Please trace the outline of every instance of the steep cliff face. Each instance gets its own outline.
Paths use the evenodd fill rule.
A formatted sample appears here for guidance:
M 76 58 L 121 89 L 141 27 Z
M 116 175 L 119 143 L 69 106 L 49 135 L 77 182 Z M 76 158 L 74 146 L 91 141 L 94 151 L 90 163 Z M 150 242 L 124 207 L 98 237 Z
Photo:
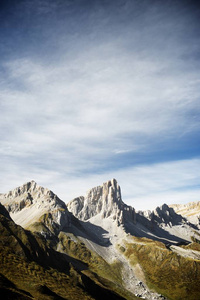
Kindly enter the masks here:
M 131 222 L 135 223 L 135 211 L 132 207 L 127 205 L 122 201 L 121 196 L 121 192 L 120 187 L 115 179 L 111 179 L 113 180 L 108 181 L 101 186 L 93 188 L 86 193 L 85 197 L 82 196 L 75 199 L 68 203 L 67 207 L 75 216 L 81 220 L 88 220 L 97 215 L 99 215 L 103 218 L 111 218 L 116 221 L 118 225 L 122 224 L 125 222 Z
M 37 222 L 43 222 L 44 225 L 52 231 L 53 228 L 60 229 L 64 226 L 70 225 L 70 215 L 64 202 L 62 201 L 51 191 L 38 185 L 35 181 L 31 181 L 3 195 L 0 195 L 0 201 L 5 207 L 10 214 L 11 217 L 17 224 L 27 228 L 31 225 Z

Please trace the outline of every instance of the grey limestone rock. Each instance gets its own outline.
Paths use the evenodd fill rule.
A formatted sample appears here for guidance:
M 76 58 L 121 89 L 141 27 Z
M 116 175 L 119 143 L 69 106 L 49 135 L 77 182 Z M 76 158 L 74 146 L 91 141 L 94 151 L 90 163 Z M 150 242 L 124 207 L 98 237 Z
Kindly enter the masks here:
M 39 186 L 35 181 L 31 181 L 26 183 L 23 185 L 14 189 L 6 194 L 0 194 L 0 201 L 4 206 L 8 212 L 12 214 L 12 218 L 20 225 L 26 227 L 31 225 L 35 222 L 39 222 L 42 220 L 46 227 L 56 227 L 59 231 L 65 226 L 70 226 L 71 220 L 71 216 L 67 208 L 65 203 L 56 196 L 53 192 L 46 188 Z M 27 217 L 22 219 L 22 214 Z
M 175 212 L 173 208 L 168 206 L 167 204 L 163 204 L 163 205 L 151 211 L 152 210 L 142 211 L 138 211 L 138 214 L 144 217 L 151 222 L 157 223 L 158 224 L 179 225 L 185 222 L 185 218 Z
M 101 186 L 98 186 L 88 191 L 84 198 L 83 196 L 76 198 L 67 204 L 68 209 L 78 218 L 85 221 L 99 214 L 102 218 L 106 218 L 110 217 L 117 222 L 118 225 L 122 224 L 127 221 L 135 222 L 135 211 L 132 207 L 125 204 L 122 200 L 120 187 L 115 179 L 111 179 L 113 180 L 108 181 Z

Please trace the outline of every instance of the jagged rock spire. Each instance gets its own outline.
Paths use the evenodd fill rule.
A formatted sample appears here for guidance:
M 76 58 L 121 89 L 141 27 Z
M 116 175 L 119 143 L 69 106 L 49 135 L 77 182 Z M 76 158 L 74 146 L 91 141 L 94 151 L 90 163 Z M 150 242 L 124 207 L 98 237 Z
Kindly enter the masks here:
M 82 196 L 75 199 L 68 203 L 67 207 L 75 216 L 82 220 L 87 220 L 97 215 L 101 215 L 102 218 L 106 218 L 110 217 L 118 223 L 118 225 L 122 224 L 125 220 L 135 222 L 135 212 L 134 208 L 126 205 L 122 200 L 121 195 L 121 191 L 120 187 L 117 182 L 115 178 L 106 182 L 102 186 L 98 186 L 93 188 L 86 193 L 85 197 Z

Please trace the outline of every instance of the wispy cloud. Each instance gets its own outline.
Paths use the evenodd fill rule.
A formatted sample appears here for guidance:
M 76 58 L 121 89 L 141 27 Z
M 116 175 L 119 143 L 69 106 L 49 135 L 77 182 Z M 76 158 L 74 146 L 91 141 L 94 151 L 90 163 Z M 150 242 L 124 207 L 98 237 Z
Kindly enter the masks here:
M 25 182 L 33 179 L 41 185 L 49 188 L 55 192 L 63 200 L 67 202 L 80 195 L 85 195 L 86 191 L 93 187 L 100 185 L 104 182 L 112 178 L 116 178 L 121 187 L 123 201 L 138 210 L 141 209 L 143 210 L 152 209 L 164 203 L 170 204 L 175 203 L 185 203 L 199 200 L 200 192 L 200 176 L 199 169 L 200 159 L 187 160 L 163 163 L 126 168 L 122 170 L 100 173 L 86 174 L 78 176 L 73 173 L 73 169 L 66 169 L 65 172 L 55 171 L 49 168 L 49 170 L 41 165 L 32 165 L 30 170 L 30 165 L 25 166 L 13 163 L 9 165 L 2 163 L 3 172 L 9 174 L 5 177 L 2 177 L 2 188 L 1 192 L 5 192 Z
M 141 194 L 145 178 L 145 190 L 152 195 L 164 193 L 160 180 L 166 181 L 157 167 L 161 162 L 166 169 L 169 161 L 170 170 L 176 170 L 174 161 L 183 160 L 183 173 L 189 171 L 185 166 L 185 159 L 193 166 L 194 158 L 199 156 L 198 145 L 200 124 L 198 116 L 200 112 L 199 100 L 199 79 L 197 33 L 197 14 L 186 6 L 176 3 L 171 6 L 166 3 L 163 8 L 157 1 L 154 5 L 144 4 L 133 1 L 120 1 L 101 4 L 95 0 L 94 5 L 81 5 L 80 1 L 53 4 L 49 6 L 50 1 L 38 1 L 38 7 L 33 6 L 30 1 L 22 1 L 14 12 L 9 25 L 2 21 L 5 32 L 2 39 L 11 44 L 16 42 L 16 53 L 12 50 L 5 55 L 4 46 L 0 45 L 2 67 L 0 85 L 0 109 L 1 165 L 0 174 L 3 179 L 0 187 L 2 192 L 7 187 L 32 179 L 38 180 L 48 186 L 48 181 L 64 199 L 70 199 L 70 195 L 76 196 L 72 189 L 80 192 L 112 177 L 116 177 L 129 192 L 124 193 L 126 199 L 130 199 L 129 193 L 139 197 L 147 196 Z M 166 182 L 170 187 L 166 193 L 179 189 L 179 184 L 172 187 L 172 183 Z M 155 180 L 148 182 L 145 171 L 150 173 L 151 167 L 154 173 L 149 175 Z M 29 35 L 25 29 L 28 23 L 26 13 L 32 23 L 28 27 Z M 193 184 L 193 179 L 189 178 L 190 188 Z M 70 190 L 64 188 L 68 184 L 72 186 Z M 24 47 L 18 45 L 20 38 Z M 19 17 L 23 19 L 19 27 Z M 192 171 L 196 179 L 197 171 Z M 137 182 L 133 189 L 132 181 Z M 178 164 L 179 171 L 182 164 Z M 8 27 L 11 33 L 7 34 Z M 64 196 L 65 190 L 68 195 Z

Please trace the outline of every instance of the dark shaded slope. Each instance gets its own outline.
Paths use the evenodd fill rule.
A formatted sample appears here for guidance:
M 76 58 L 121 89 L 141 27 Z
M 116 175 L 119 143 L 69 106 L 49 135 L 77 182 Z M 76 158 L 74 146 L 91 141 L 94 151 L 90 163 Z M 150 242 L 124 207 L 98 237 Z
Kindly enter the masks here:
M 88 269 L 87 264 L 84 265 L 75 258 L 72 258 L 68 255 L 55 251 L 41 235 L 32 233 L 15 224 L 11 219 L 2 205 L 0 207 L 0 268 L 1 272 L 0 283 L 1 295 L 3 295 L 3 299 L 18 299 L 23 300 L 36 298 L 41 300 L 50 299 L 89 299 L 125 299 L 97 280 L 90 279 L 92 272 L 88 271 L 88 275 L 81 272 L 81 270 L 77 270 L 75 266 L 82 264 L 84 271 Z
M 27 292 L 23 290 L 18 289 L 15 284 L 14 284 L 3 275 L 0 272 L 0 291 L 1 299 L 8 300 L 16 299 L 17 300 L 28 300 L 33 299 L 30 293 Z
M 10 216 L 8 212 L 4 206 L 0 203 L 0 215 L 1 215 L 11 220 Z

